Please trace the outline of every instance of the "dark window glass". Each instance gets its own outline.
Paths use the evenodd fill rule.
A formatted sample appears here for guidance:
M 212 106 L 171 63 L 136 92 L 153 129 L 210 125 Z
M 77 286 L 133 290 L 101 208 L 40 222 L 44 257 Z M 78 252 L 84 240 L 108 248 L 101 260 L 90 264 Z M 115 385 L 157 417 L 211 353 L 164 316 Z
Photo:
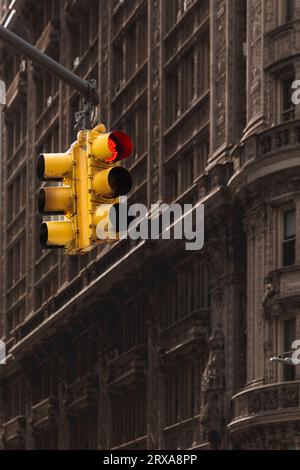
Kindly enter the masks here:
M 291 21 L 294 17 L 294 0 L 285 0 L 285 20 L 286 22 Z
M 295 264 L 295 247 L 296 229 L 295 222 L 296 224 L 295 215 L 295 209 L 290 209 L 292 210 L 285 211 L 283 215 L 283 231 L 282 254 L 282 262 L 283 266 L 289 266 Z

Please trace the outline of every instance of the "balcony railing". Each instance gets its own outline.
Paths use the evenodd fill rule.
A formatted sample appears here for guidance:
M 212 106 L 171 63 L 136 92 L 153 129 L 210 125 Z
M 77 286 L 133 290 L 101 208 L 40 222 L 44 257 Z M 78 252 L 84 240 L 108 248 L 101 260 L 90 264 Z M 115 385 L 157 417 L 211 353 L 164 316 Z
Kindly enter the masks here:
M 200 443 L 200 427 L 199 416 L 195 416 L 184 421 L 164 428 L 165 448 L 172 450 L 188 449 L 192 448 L 196 446 Z
M 24 415 L 20 415 L 3 424 L 3 438 L 5 447 L 10 448 L 15 448 L 22 449 L 25 444 L 25 419 Z
M 96 407 L 98 402 L 97 383 L 97 375 L 91 374 L 77 380 L 68 387 L 68 398 L 67 402 L 68 408 L 70 413 L 75 412 L 77 410 L 91 408 Z
M 108 364 L 109 371 L 108 372 L 110 389 L 114 391 L 141 382 L 145 381 L 147 358 L 147 349 L 146 345 L 138 345 L 126 352 L 110 360 Z
M 232 398 L 233 412 L 233 417 L 229 427 L 230 432 L 246 428 L 250 426 L 268 423 L 289 421 L 292 420 L 300 420 L 300 412 L 299 408 L 300 400 L 300 381 L 292 382 L 281 382 L 248 389 L 238 393 Z
M 33 427 L 38 428 L 47 428 L 52 426 L 56 424 L 56 420 L 58 409 L 58 400 L 54 397 L 50 397 L 38 403 L 31 407 L 31 418 Z
M 266 158 L 278 154 L 285 153 L 292 150 L 299 150 L 300 146 L 300 120 L 294 120 L 273 127 L 266 130 L 255 136 L 253 140 L 249 138 L 249 144 L 245 146 L 241 156 L 241 166 L 251 160 Z
M 209 319 L 209 309 L 201 309 L 195 311 L 186 317 L 183 318 L 163 330 L 161 334 L 161 343 L 163 346 L 160 351 L 161 357 L 163 361 L 172 361 L 173 356 L 175 361 L 178 360 L 179 355 L 182 356 L 189 354 L 192 350 L 199 349 L 202 347 L 206 349 L 208 335 Z

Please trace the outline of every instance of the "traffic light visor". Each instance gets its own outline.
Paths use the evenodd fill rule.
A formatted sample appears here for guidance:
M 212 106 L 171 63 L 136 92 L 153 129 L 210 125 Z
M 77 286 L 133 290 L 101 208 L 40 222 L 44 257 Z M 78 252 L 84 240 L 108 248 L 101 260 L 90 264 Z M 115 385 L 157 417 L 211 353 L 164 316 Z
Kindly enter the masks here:
M 72 171 L 72 160 L 71 155 L 67 153 L 63 154 L 55 153 L 50 154 L 40 154 L 38 158 L 37 165 L 37 175 L 39 180 L 44 181 L 62 181 L 65 177 L 70 175 Z
M 71 221 L 51 221 L 42 223 L 40 229 L 39 238 L 40 244 L 42 248 L 46 248 L 67 247 L 72 241 L 74 237 L 74 230 L 73 225 Z
M 117 162 L 128 157 L 132 151 L 132 142 L 129 136 L 125 133 L 121 131 L 115 131 L 105 134 L 101 134 L 92 142 L 91 147 L 91 152 L 95 157 L 96 159 L 108 164 L 112 164 Z

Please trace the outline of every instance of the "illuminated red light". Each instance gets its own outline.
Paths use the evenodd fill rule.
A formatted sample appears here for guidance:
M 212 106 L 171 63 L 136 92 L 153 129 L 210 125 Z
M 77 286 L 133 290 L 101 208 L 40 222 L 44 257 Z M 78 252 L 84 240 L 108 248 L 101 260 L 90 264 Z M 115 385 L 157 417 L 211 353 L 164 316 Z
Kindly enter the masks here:
M 108 140 L 108 146 L 111 153 L 111 156 L 106 159 L 107 164 L 108 163 L 111 163 L 115 161 L 117 159 L 118 155 L 117 146 L 115 142 L 110 138 Z

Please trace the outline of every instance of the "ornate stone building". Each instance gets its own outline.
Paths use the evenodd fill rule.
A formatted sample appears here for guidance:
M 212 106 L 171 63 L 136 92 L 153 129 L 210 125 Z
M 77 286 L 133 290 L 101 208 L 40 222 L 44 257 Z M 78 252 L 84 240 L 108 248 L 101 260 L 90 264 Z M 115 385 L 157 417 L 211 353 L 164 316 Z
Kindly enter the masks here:
M 291 103 L 291 82 L 300 75 L 300 2 L 293 0 L 17 0 L 0 3 L 2 23 L 84 78 L 95 78 L 98 83 L 100 102 L 94 121 L 125 130 L 132 136 L 135 146 L 128 164 L 135 182 L 128 202 L 203 202 L 205 206 L 205 245 L 199 252 L 184 250 L 184 241 L 122 241 L 112 246 L 97 248 L 85 256 L 67 257 L 60 250 L 42 251 L 38 243 L 39 220 L 36 198 L 39 187 L 35 174 L 35 159 L 43 151 L 64 151 L 74 140 L 74 114 L 81 102 L 77 93 L 1 43 L 0 78 L 6 80 L 7 102 L 4 112 L 3 149 L 1 157 L 1 311 L 0 336 L 6 343 L 8 354 L 6 365 L 0 365 L 0 413 L 1 447 L 8 449 L 284 449 L 300 447 L 300 369 L 270 362 L 270 356 L 290 353 L 293 339 L 300 339 L 300 159 L 300 108 Z

